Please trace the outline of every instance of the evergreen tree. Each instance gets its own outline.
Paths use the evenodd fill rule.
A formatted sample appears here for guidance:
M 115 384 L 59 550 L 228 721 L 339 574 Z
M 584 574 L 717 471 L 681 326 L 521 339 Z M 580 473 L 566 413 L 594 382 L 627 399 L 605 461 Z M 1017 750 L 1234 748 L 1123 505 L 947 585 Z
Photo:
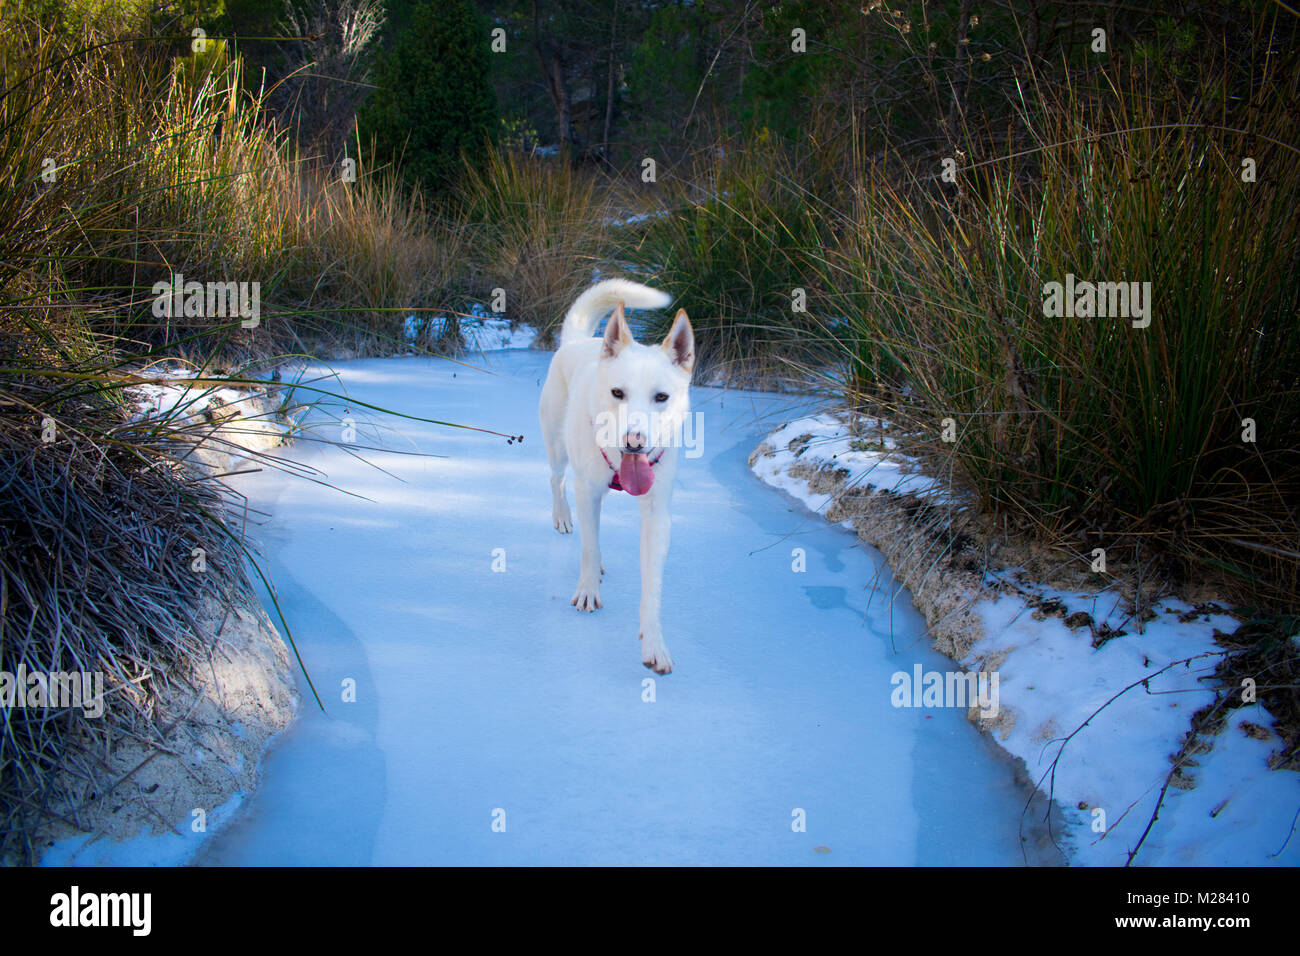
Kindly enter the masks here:
M 374 72 L 375 91 L 360 111 L 358 121 L 363 144 L 374 141 L 373 163 L 395 163 L 407 179 L 439 192 L 444 191 L 456 180 L 462 150 L 479 149 L 497 126 L 497 102 L 489 81 L 490 57 L 488 32 L 468 0 L 431 0 L 403 10 L 402 25 L 393 37 L 391 50 L 380 57 Z

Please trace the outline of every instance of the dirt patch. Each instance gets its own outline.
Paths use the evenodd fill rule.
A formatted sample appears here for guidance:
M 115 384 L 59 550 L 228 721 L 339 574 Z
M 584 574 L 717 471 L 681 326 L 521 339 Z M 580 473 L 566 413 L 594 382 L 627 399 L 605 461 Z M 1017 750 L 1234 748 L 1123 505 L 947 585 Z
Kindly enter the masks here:
M 100 840 L 126 841 L 143 833 L 192 836 L 200 825 L 206 828 L 213 811 L 239 793 L 248 794 L 256 787 L 261 759 L 272 738 L 290 725 L 299 702 L 285 644 L 260 609 L 222 608 L 212 602 L 196 622 L 207 643 L 207 659 L 185 674 L 170 674 L 169 695 L 156 700 L 152 723 L 156 733 L 152 739 L 115 738 L 109 751 L 99 755 L 99 766 L 67 769 L 50 808 L 59 819 L 40 829 L 33 842 L 43 854 L 58 840 L 89 835 L 90 839 L 68 862 L 96 849 Z M 86 780 L 90 773 L 110 785 L 96 789 Z

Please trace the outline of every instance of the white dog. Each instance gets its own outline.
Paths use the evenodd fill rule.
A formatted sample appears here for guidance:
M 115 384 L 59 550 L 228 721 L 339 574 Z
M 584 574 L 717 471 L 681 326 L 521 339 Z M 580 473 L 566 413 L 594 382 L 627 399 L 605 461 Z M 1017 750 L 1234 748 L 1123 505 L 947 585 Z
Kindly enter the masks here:
M 641 512 L 641 570 L 640 635 L 642 664 L 663 675 L 674 666 L 664 642 L 660 617 L 663 570 L 670 540 L 670 503 L 682 426 L 689 413 L 689 385 L 695 357 L 693 329 L 684 310 L 679 310 L 668 336 L 660 347 L 635 343 L 625 319 L 623 308 L 663 308 L 672 300 L 667 294 L 626 280 L 606 280 L 589 289 L 576 300 L 565 317 L 558 349 L 552 360 L 540 401 L 540 420 L 552 472 L 553 522 L 558 532 L 571 533 L 573 523 L 565 492 L 565 466 L 572 463 L 582 553 L 579 581 L 571 602 L 580 612 L 600 609 L 599 580 L 604 571 L 599 546 L 600 513 L 605 493 L 612 488 L 639 497 Z M 602 340 L 591 335 L 599 319 L 614 309 Z

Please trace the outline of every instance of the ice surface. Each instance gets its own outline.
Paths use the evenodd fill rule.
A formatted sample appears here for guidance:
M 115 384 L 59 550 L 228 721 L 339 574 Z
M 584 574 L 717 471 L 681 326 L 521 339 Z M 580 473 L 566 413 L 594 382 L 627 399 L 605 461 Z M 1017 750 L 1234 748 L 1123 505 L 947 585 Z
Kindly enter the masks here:
M 1025 799 L 1010 766 L 956 709 L 897 709 L 890 704 L 893 672 L 954 668 L 928 646 L 911 604 L 887 599 L 893 587 L 877 553 L 759 481 L 746 466 L 750 450 L 789 413 L 789 398 L 707 389 L 692 392 L 704 423 L 703 456 L 681 460 L 673 505 L 673 538 L 665 575 L 664 630 L 677 669 L 657 678 L 639 664 L 639 510 L 631 496 L 610 494 L 603 513 L 604 609 L 588 616 L 569 606 L 578 575 L 578 539 L 553 530 L 546 460 L 535 412 L 549 354 L 507 350 L 483 356 L 483 370 L 427 357 L 357 361 L 336 366 L 349 395 L 378 406 L 527 436 L 522 444 L 479 433 L 390 418 L 358 425 L 358 444 L 385 445 L 393 454 L 300 443 L 290 454 L 366 500 L 272 472 L 235 479 L 254 505 L 275 515 L 258 533 L 284 611 L 329 715 L 310 704 L 264 763 L 265 778 L 241 820 L 213 839 L 202 861 L 211 864 L 1022 864 L 1019 830 Z M 341 702 L 344 681 L 355 681 L 356 703 Z M 642 701 L 652 679 L 656 700 Z

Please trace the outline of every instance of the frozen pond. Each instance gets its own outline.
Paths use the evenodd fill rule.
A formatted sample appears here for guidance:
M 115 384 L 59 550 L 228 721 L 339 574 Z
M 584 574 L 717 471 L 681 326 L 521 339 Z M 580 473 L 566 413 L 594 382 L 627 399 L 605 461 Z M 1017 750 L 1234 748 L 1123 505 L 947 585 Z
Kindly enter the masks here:
M 274 516 L 255 532 L 304 660 L 329 711 L 321 714 L 305 688 L 301 717 L 266 758 L 263 784 L 236 823 L 213 839 L 198 862 L 209 864 L 749 864 L 1024 865 L 1019 833 L 1026 797 L 1008 761 L 954 709 L 897 709 L 891 705 L 892 673 L 955 668 L 926 645 L 921 618 L 895 587 L 876 552 L 754 478 L 746 459 L 765 433 L 795 414 L 785 396 L 695 388 L 694 408 L 703 415 L 702 457 L 681 460 L 664 594 L 664 632 L 677 668 L 662 678 L 641 667 L 637 640 L 639 511 L 627 494 L 610 493 L 603 512 L 604 609 L 588 616 L 569 606 L 580 562 L 577 536 L 555 533 L 536 404 L 550 354 L 517 349 L 477 358 L 482 371 L 444 360 L 407 358 L 341 363 L 341 384 L 321 383 L 375 406 L 527 436 L 522 445 L 485 434 L 353 411 L 360 445 L 382 445 L 393 453 L 299 442 L 286 456 L 319 469 L 331 484 L 368 500 L 272 471 L 234 480 L 253 506 Z M 806 554 L 806 571 L 794 571 L 796 547 Z M 348 681 L 355 682 L 355 703 L 342 700 Z

